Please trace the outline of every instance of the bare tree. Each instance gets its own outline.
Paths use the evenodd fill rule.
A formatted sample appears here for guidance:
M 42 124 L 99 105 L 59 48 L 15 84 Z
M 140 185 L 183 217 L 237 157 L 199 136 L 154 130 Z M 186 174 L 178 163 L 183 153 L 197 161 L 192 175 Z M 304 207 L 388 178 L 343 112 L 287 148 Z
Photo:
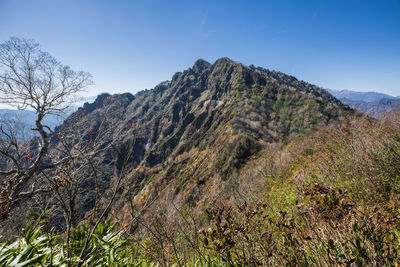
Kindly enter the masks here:
M 43 123 L 44 117 L 49 114 L 59 114 L 64 112 L 74 95 L 92 83 L 91 74 L 84 72 L 75 72 L 55 59 L 49 54 L 41 50 L 38 44 L 31 40 L 12 38 L 0 45 L 0 102 L 21 109 L 33 109 L 37 115 L 34 128 L 32 130 L 38 132 L 39 136 L 34 154 L 28 150 L 28 144 L 20 142 L 13 131 L 3 125 L 0 125 L 0 155 L 1 159 L 0 168 L 0 220 L 7 218 L 11 208 L 15 202 L 21 199 L 31 197 L 39 193 L 49 191 L 51 186 L 41 186 L 37 189 L 33 186 L 38 173 L 43 170 L 54 168 L 65 162 L 65 158 L 55 162 L 47 160 L 49 145 L 49 133 L 51 129 Z M 28 185 L 32 185 L 30 191 L 24 191 Z

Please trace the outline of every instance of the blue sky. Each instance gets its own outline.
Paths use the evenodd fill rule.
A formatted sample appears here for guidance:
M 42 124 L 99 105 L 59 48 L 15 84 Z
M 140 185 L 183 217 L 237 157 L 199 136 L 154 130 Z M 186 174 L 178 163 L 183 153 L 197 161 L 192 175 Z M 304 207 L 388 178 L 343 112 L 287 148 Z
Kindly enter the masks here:
M 170 79 L 176 71 L 181 71 L 193 65 L 194 61 L 199 58 L 212 62 L 221 57 L 228 57 L 247 65 L 251 64 L 281 71 L 325 88 L 364 91 L 377 91 L 400 96 L 400 0 L 342 0 L 323 1 L 315 0 L 236 1 L 232 0 L 188 1 L 118 1 L 87 0 L 83 1 L 63 0 L 0 0 L 0 43 L 13 36 L 35 39 L 47 51 L 62 62 L 77 70 L 84 70 L 92 73 L 96 84 L 88 90 L 87 95 L 94 95 L 101 92 L 134 92 L 153 87 L 161 81 Z

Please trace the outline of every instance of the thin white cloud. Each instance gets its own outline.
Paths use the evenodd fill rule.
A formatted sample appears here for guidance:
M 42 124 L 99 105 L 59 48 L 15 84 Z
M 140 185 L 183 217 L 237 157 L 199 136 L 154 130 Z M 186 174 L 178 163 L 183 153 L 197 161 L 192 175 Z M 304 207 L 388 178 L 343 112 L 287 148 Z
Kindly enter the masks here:
M 200 20 L 200 25 L 199 25 L 201 30 L 203 29 L 206 24 L 208 19 L 208 15 L 206 14 L 205 13 L 202 17 L 201 22 Z

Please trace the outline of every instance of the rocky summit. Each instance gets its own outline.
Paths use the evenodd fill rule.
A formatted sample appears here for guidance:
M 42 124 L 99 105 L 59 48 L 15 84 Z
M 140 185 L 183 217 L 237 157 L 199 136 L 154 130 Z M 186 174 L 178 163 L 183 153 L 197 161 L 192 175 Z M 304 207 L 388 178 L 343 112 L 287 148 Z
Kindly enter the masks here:
M 63 198 L 70 198 L 71 192 L 75 195 L 72 199 L 75 223 L 85 219 L 97 205 L 106 205 L 119 176 L 124 175 L 123 183 L 113 204 L 114 215 L 106 214 L 111 218 L 128 221 L 132 202 L 146 213 L 149 208 L 143 208 L 144 200 L 151 201 L 155 206 L 172 212 L 172 204 L 178 206 L 191 205 L 194 211 L 199 210 L 203 204 L 225 197 L 230 198 L 234 189 L 259 179 L 259 173 L 247 169 L 254 164 L 254 159 L 270 157 L 267 152 L 294 137 L 309 134 L 322 125 L 328 125 L 356 112 L 321 88 L 280 72 L 244 65 L 226 58 L 220 58 L 213 65 L 199 58 L 190 69 L 175 73 L 170 81 L 164 81 L 151 90 L 145 90 L 133 95 L 129 93 L 111 95 L 106 93 L 98 96 L 93 103 L 86 103 L 54 129 L 50 148 L 52 160 L 59 160 L 69 153 L 80 150 L 95 154 L 90 163 L 91 169 L 75 166 L 79 170 L 75 191 L 60 193 Z M 19 214 L 25 214 L 26 207 L 34 209 L 35 203 L 28 202 L 14 211 L 18 218 L 10 225 L 21 228 L 24 221 Z M 62 212 L 56 211 L 52 222 L 61 232 L 65 226 Z M 32 150 L 38 145 L 33 141 Z
M 319 125 L 328 124 L 354 112 L 323 89 L 280 72 L 244 65 L 226 58 L 220 58 L 213 65 L 199 58 L 192 67 L 182 72 L 175 73 L 170 81 L 162 82 L 153 89 L 142 91 L 134 95 L 128 93 L 111 95 L 107 94 L 99 95 L 93 103 L 86 103 L 54 130 L 60 133 L 73 133 L 73 143 L 83 142 L 85 138 L 95 138 L 97 147 L 101 149 L 112 143 L 115 150 L 109 149 L 99 152 L 95 159 L 98 165 L 104 169 L 97 183 L 89 179 L 79 196 L 78 207 L 80 219 L 94 207 L 95 200 L 94 187 L 101 185 L 100 189 L 105 193 L 112 184 L 113 166 L 121 167 L 129 145 L 134 142 L 133 152 L 127 163 L 129 172 L 128 177 L 120 196 L 118 203 L 122 209 L 126 204 L 126 195 L 133 198 L 166 187 L 171 179 L 180 185 L 174 194 L 181 204 L 191 200 L 195 202 L 223 192 L 224 185 L 215 189 L 211 183 L 227 181 L 238 175 L 239 171 L 253 155 L 264 149 L 283 142 L 289 138 L 301 134 L 307 134 Z M 53 138 L 54 146 L 57 147 L 57 138 Z M 93 137 L 86 134 L 89 130 L 93 132 Z

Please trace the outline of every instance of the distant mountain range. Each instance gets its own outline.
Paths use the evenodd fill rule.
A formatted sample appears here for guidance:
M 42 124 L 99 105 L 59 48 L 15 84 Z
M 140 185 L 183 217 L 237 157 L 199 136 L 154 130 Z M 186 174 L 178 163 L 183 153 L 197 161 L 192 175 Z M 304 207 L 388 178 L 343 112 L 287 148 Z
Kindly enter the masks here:
M 359 92 L 347 90 L 335 90 L 327 89 L 327 91 L 337 98 L 340 99 L 347 99 L 353 101 L 373 102 L 378 101 L 384 99 L 395 99 L 400 100 L 400 96 L 392 96 L 390 95 L 377 92 Z
M 27 110 L 2 109 L 0 109 L 0 115 L 1 121 L 16 121 L 23 124 L 29 128 L 33 127 L 35 123 L 35 120 L 37 116 L 35 111 Z M 52 115 L 47 115 L 44 120 L 45 124 L 51 128 L 53 128 L 58 125 L 62 123 L 63 119 L 63 118 L 58 116 Z
M 17 121 L 21 124 L 25 125 L 28 129 L 34 126 L 36 117 L 36 112 L 31 110 L 21 110 L 2 108 L 4 109 L 0 109 L 0 122 L 10 120 Z M 91 102 L 95 100 L 96 96 L 94 97 L 90 97 L 82 98 L 73 105 L 66 114 L 61 116 L 51 115 L 47 115 L 44 120 L 45 124 L 52 129 L 61 124 L 64 120 L 66 118 L 71 114 L 84 105 L 84 103 Z
M 389 111 L 400 111 L 400 98 L 398 95 L 397 97 L 381 93 L 375 92 L 359 92 L 346 90 L 342 90 L 338 91 L 327 89 L 327 91 L 340 100 L 351 107 L 360 111 L 373 117 L 379 117 Z

